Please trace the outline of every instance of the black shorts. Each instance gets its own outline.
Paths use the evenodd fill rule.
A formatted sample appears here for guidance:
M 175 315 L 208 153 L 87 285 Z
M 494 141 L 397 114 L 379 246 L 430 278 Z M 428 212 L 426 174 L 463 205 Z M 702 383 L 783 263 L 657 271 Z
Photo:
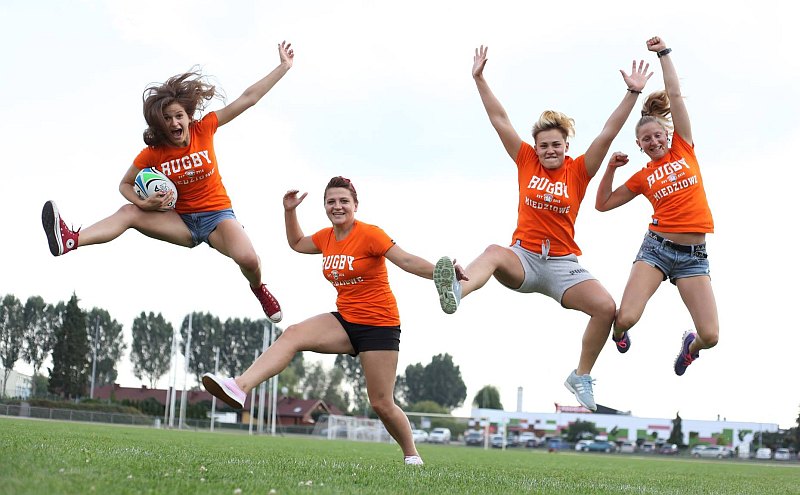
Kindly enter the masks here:
M 356 357 L 361 352 L 379 350 L 386 350 L 399 351 L 400 335 L 401 330 L 399 326 L 388 327 L 382 326 L 366 325 L 348 322 L 341 316 L 339 312 L 330 313 L 338 320 L 347 334 L 355 353 L 349 355 Z

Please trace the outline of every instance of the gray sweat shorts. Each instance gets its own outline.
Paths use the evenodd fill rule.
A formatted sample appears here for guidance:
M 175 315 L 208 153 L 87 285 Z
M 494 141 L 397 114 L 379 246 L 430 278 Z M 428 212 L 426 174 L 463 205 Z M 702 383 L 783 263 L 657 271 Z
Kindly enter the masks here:
M 564 293 L 570 288 L 579 283 L 588 280 L 595 280 L 596 278 L 579 264 L 577 256 L 573 254 L 562 256 L 549 256 L 546 251 L 541 254 L 523 248 L 518 240 L 510 248 L 518 257 L 522 263 L 525 275 L 522 285 L 517 288 L 509 287 L 513 290 L 523 293 L 540 293 L 550 297 L 560 304 Z

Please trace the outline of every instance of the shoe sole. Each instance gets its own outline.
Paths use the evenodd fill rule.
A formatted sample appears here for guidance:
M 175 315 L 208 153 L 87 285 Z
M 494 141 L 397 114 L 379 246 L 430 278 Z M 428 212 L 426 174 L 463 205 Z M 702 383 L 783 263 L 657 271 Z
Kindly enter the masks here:
M 53 256 L 58 256 L 64 253 L 64 249 L 61 237 L 59 215 L 57 207 L 53 201 L 47 201 L 44 206 L 42 212 L 42 222 L 47 238 L 50 251 Z
M 282 311 L 278 311 L 278 312 L 272 315 L 273 316 L 267 315 L 268 319 L 274 323 L 279 323 L 282 319 Z
M 215 397 L 221 400 L 234 409 L 243 409 L 244 404 L 239 402 L 236 398 L 230 395 L 227 388 L 222 385 L 209 376 L 205 375 L 202 378 L 202 382 L 205 389 Z
M 580 399 L 579 395 L 576 390 L 571 384 L 568 378 L 564 383 L 565 387 L 574 395 L 576 399 L 582 406 L 591 411 L 596 411 L 596 404 L 594 408 L 593 408 Z
M 458 306 L 453 289 L 453 279 L 455 275 L 455 269 L 449 257 L 442 257 L 436 263 L 433 274 L 433 278 L 439 297 L 441 309 L 447 314 L 452 314 L 456 312 Z
M 694 333 L 690 331 L 685 331 L 682 337 L 681 342 L 681 349 L 679 353 L 674 362 L 673 368 L 677 376 L 682 376 L 685 372 L 688 366 L 684 367 L 683 372 L 679 374 L 677 369 L 679 361 L 683 358 L 684 354 L 684 350 L 686 339 L 689 335 Z

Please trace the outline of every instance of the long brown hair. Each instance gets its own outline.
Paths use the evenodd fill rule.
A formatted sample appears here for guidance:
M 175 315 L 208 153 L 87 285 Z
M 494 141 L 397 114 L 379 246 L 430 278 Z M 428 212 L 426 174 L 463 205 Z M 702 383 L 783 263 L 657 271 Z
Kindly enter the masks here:
M 635 129 L 637 139 L 640 127 L 651 122 L 657 122 L 668 134 L 671 133 L 673 128 L 671 118 L 670 100 L 665 90 L 660 90 L 649 95 L 643 105 L 641 113 L 642 116 L 637 123 Z
M 207 102 L 217 96 L 217 91 L 215 86 L 207 82 L 202 74 L 198 71 L 191 71 L 172 77 L 163 83 L 152 84 L 146 88 L 143 94 L 143 112 L 145 120 L 148 126 L 143 135 L 144 142 L 149 146 L 157 146 L 169 144 L 168 131 L 163 115 L 164 109 L 174 103 L 179 103 L 192 121 L 196 112 L 203 110 Z

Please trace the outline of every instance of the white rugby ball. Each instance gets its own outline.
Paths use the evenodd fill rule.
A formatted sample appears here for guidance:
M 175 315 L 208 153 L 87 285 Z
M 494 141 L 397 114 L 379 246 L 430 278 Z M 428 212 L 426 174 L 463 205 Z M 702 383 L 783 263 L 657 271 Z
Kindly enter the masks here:
M 167 192 L 171 190 L 173 193 L 173 197 L 168 207 L 173 208 L 178 198 L 178 194 L 177 189 L 173 182 L 162 173 L 154 168 L 144 168 L 138 172 L 134 182 L 134 190 L 140 199 L 145 199 L 154 194 L 161 192 Z

